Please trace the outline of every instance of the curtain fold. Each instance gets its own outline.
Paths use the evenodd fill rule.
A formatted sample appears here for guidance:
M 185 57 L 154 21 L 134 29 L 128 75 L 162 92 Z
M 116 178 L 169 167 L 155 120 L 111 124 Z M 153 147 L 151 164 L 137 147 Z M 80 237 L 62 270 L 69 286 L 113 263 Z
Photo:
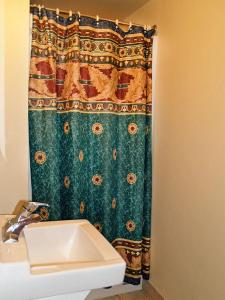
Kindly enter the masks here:
M 151 173 L 151 120 L 152 36 L 155 30 L 145 30 L 141 27 L 135 26 L 125 33 L 112 21 L 100 21 L 87 17 L 80 17 L 75 14 L 71 17 L 65 18 L 58 16 L 53 12 L 43 9 L 32 8 L 33 18 L 29 90 L 29 129 L 32 193 L 33 201 L 45 201 L 51 205 L 50 220 L 73 219 L 87 218 L 112 244 L 126 261 L 127 267 L 125 277 L 125 282 L 139 285 L 141 276 L 149 279 L 150 261 Z

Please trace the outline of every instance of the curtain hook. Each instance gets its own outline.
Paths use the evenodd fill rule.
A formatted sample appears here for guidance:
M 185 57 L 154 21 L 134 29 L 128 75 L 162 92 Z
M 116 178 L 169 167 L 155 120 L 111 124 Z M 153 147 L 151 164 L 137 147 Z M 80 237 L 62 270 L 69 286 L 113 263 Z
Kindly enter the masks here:
M 56 17 L 59 18 L 59 8 L 57 8 L 56 11 Z
M 129 26 L 129 30 L 130 30 L 132 26 L 132 22 L 130 20 Z
M 119 20 L 117 18 L 115 22 L 116 24 L 116 28 L 118 28 L 119 22 Z
M 38 5 L 39 14 L 38 12 L 39 16 L 41 16 L 41 5 Z
M 99 15 L 96 15 L 96 23 L 98 26 L 99 22 Z
M 72 18 L 72 11 L 70 9 L 69 14 L 69 20 L 73 19 Z

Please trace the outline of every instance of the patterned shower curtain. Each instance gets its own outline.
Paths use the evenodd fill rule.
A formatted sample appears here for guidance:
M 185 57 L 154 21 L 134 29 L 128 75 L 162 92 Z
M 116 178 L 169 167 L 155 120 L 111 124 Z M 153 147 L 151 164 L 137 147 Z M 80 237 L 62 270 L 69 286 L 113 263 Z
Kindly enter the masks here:
M 88 219 L 112 244 L 126 261 L 127 267 L 124 282 L 139 284 L 142 275 L 144 279 L 149 279 L 150 259 L 151 175 L 151 92 L 152 36 L 155 30 L 145 30 L 141 27 L 134 26 L 125 33 L 114 22 L 98 20 L 88 17 L 80 17 L 76 14 L 66 18 L 58 16 L 55 12 L 43 9 L 32 8 L 33 20 L 29 91 L 29 127 L 32 193 L 33 201 L 44 201 L 50 204 L 50 220 L 73 219 Z

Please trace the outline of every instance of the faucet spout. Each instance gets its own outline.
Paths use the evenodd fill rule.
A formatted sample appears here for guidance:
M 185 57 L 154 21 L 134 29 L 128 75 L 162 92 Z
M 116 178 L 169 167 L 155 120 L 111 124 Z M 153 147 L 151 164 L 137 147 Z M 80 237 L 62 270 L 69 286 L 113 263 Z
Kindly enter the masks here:
M 48 211 L 49 205 L 46 203 L 35 202 L 23 201 L 23 202 L 17 215 L 13 218 L 7 221 L 5 225 L 3 226 L 2 231 L 3 242 L 8 243 L 13 243 L 18 241 L 19 236 L 21 232 L 25 226 L 31 223 L 35 223 L 47 220 L 49 216 L 49 212 Z

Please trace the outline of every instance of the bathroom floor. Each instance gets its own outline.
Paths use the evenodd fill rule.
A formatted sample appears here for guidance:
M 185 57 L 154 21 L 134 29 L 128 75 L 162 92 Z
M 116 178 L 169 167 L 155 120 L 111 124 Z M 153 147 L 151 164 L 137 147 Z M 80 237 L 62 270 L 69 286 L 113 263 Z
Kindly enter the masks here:
M 135 292 L 128 293 L 126 294 L 122 294 L 110 297 L 108 297 L 100 300 L 150 300 L 153 298 L 150 298 L 150 285 L 148 283 L 144 283 L 143 286 L 143 290 Z

